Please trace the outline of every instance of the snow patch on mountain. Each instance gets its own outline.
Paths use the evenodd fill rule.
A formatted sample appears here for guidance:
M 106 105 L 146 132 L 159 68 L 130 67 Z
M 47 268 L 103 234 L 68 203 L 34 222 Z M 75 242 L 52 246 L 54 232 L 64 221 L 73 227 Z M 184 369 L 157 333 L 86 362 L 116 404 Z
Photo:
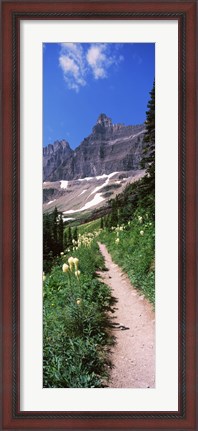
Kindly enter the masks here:
M 99 190 L 103 188 L 107 185 L 108 185 L 110 178 L 117 174 L 119 172 L 113 172 L 113 173 L 106 175 L 108 174 L 103 174 L 102 176 L 98 176 L 96 177 L 98 181 L 100 179 L 106 178 L 106 180 L 101 186 L 97 186 L 91 193 L 90 195 L 91 195 L 98 192 Z
M 53 200 L 48 202 L 47 205 L 48 205 L 56 201 L 56 199 Z
M 65 189 L 67 189 L 68 185 L 68 181 L 64 180 L 61 180 L 60 183 L 60 188 Z
M 86 192 L 87 190 L 88 189 L 84 189 L 79 195 L 80 196 Z
M 96 193 L 96 194 L 92 200 L 88 202 L 82 207 L 76 210 L 69 210 L 64 212 L 64 214 L 70 214 L 83 211 L 88 209 L 92 207 L 97 205 L 103 201 L 104 199 L 101 195 L 101 193 Z

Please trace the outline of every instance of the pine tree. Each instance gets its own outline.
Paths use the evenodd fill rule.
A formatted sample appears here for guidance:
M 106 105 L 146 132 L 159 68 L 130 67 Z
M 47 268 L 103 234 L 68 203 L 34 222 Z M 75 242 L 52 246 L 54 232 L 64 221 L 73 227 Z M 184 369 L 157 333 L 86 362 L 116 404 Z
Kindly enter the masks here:
M 76 241 L 78 241 L 78 232 L 77 227 L 78 226 L 74 227 L 73 234 L 73 239 Z
M 67 231 L 65 228 L 63 236 L 63 245 L 64 251 L 68 246 L 68 240 Z
M 110 227 L 110 220 L 111 214 L 108 214 L 105 218 L 105 228 L 109 229 Z
M 51 224 L 50 217 L 48 214 L 44 214 L 43 219 L 43 258 L 44 260 L 47 259 L 49 254 L 52 249 L 52 237 Z
M 143 168 L 147 167 L 147 173 L 148 171 L 149 173 L 151 164 L 153 165 L 155 161 L 155 83 L 154 81 L 153 87 L 150 93 L 149 93 L 151 97 L 147 105 L 148 109 L 146 112 L 146 122 L 145 120 L 146 131 L 144 137 L 143 144 L 144 142 L 144 154 L 142 159 L 141 164 Z
M 57 229 L 58 215 L 58 211 L 56 206 L 52 214 L 53 220 L 53 233 L 54 243 L 57 244 Z
M 154 218 L 155 210 L 155 81 L 153 87 L 151 93 L 150 91 L 151 98 L 148 103 L 148 110 L 146 113 L 146 121 L 145 123 L 146 127 L 146 131 L 144 137 L 144 154 L 142 159 L 141 166 L 146 169 L 146 174 L 140 182 L 139 189 L 139 202 L 141 205 L 145 205 L 150 209 Z
M 72 233 L 70 225 L 68 228 L 67 237 L 68 247 L 71 247 L 72 245 L 72 241 L 73 237 L 72 239 Z
M 117 226 L 118 222 L 118 200 L 116 195 L 116 198 L 112 200 L 112 209 L 110 223 L 110 227 L 115 226 L 113 227 Z
M 63 252 L 63 237 L 64 225 L 61 211 L 58 216 L 58 236 L 57 234 L 58 238 L 57 237 L 59 252 L 59 254 L 62 250 Z

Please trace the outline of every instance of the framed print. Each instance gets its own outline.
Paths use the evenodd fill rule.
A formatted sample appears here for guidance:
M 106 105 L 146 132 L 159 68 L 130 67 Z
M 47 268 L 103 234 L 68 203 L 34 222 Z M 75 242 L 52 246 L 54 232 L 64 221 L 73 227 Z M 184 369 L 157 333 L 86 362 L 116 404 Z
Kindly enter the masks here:
M 196 300 L 195 264 L 196 240 L 196 11 L 196 1 L 112 2 L 32 2 L 3 0 L 2 5 L 2 239 L 2 370 L 2 429 L 187 429 L 196 429 Z

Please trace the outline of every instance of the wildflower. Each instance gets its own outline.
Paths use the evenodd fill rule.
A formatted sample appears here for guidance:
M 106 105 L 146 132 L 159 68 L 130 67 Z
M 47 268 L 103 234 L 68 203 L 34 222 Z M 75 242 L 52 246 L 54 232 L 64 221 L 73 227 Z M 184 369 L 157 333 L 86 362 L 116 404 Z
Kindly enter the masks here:
M 116 238 L 115 243 L 118 244 L 120 240 L 119 238 Z
M 77 258 L 73 258 L 73 263 L 75 267 L 76 272 L 78 269 L 79 259 Z
M 69 271 L 69 267 L 65 262 L 62 267 L 63 272 L 68 272 Z
M 74 264 L 73 260 L 75 259 L 71 256 L 68 260 L 69 265 L 70 269 L 71 271 L 72 269 Z
M 142 216 L 138 216 L 138 219 L 140 223 L 142 223 L 143 217 Z
M 79 298 L 78 298 L 76 302 L 78 306 L 79 304 L 80 306 L 80 304 L 82 300 Z
M 142 229 L 140 232 L 141 237 L 142 236 L 144 235 L 144 231 Z
M 64 252 L 61 252 L 60 255 L 63 256 L 64 256 Z
M 75 271 L 75 275 L 78 279 L 81 273 L 79 270 L 77 270 Z

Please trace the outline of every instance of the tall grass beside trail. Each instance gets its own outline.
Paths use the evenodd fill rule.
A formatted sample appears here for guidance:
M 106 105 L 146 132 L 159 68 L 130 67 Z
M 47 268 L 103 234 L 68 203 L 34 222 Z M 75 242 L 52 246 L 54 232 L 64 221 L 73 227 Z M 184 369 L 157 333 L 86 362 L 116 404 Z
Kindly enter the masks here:
M 98 230 L 99 228 L 100 230 L 101 220 L 102 219 L 97 219 L 90 222 L 83 224 L 82 223 L 79 227 L 78 225 L 78 232 L 81 234 L 93 233 L 93 232 Z
M 97 388 L 104 387 L 108 372 L 109 361 L 108 356 L 108 346 L 112 343 L 112 339 L 108 334 L 108 320 L 106 311 L 110 309 L 112 300 L 110 289 L 97 278 L 96 270 L 104 268 L 104 262 L 93 236 L 80 236 L 80 245 L 71 253 L 60 256 L 49 274 L 44 275 L 43 290 L 44 323 L 43 328 L 43 385 L 47 388 Z M 68 261 L 69 257 L 76 257 L 75 261 L 70 260 L 70 267 Z
M 105 243 L 113 259 L 128 275 L 134 287 L 139 289 L 149 300 L 153 305 L 155 300 L 155 228 L 153 218 L 149 216 L 149 214 L 141 210 L 137 210 L 134 214 L 132 219 L 125 225 L 113 227 L 110 230 L 104 229 L 100 236 L 100 241 Z

